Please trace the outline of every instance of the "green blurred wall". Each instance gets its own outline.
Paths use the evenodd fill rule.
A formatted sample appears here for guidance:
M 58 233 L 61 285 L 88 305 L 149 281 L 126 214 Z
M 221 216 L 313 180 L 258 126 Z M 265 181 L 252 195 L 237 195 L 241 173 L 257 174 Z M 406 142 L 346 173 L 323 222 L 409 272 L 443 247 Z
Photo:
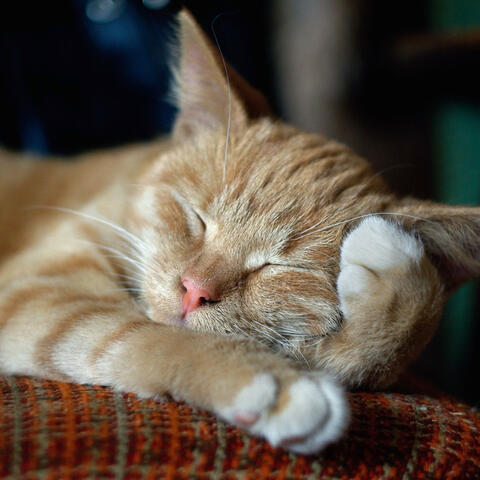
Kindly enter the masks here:
M 480 106 L 472 103 L 450 101 L 446 99 L 439 104 L 434 116 L 433 134 L 434 147 L 435 189 L 438 200 L 452 204 L 480 204 Z M 471 372 L 469 362 L 473 355 L 478 355 L 477 366 L 480 359 L 480 352 L 475 352 L 479 341 L 475 336 L 474 318 L 478 316 L 476 311 L 479 307 L 479 282 L 466 284 L 453 296 L 448 305 L 442 323 L 440 334 L 442 353 L 442 382 L 444 386 L 461 395 L 472 398 L 472 394 L 465 385 Z M 463 31 L 475 27 L 480 29 L 480 0 L 431 0 L 431 23 L 434 31 Z

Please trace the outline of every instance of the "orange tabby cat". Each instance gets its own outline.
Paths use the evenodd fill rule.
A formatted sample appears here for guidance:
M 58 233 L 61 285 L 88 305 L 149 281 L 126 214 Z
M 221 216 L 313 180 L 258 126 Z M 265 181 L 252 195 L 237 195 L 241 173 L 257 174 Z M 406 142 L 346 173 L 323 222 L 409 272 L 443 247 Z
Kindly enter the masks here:
M 193 19 L 185 12 L 180 14 L 180 61 L 175 81 L 179 113 L 171 140 L 85 155 L 70 163 L 53 160 L 40 162 L 3 151 L 0 157 L 0 366 L 2 373 L 33 375 L 68 381 L 102 384 L 147 397 L 166 393 L 213 411 L 221 417 L 294 452 L 311 453 L 339 438 L 347 423 L 348 407 L 334 377 L 343 385 L 379 387 L 390 384 L 431 338 L 447 294 L 463 281 L 480 273 L 480 208 L 454 208 L 393 196 L 367 163 L 345 147 L 316 135 L 302 133 L 269 117 L 263 98 L 223 64 Z

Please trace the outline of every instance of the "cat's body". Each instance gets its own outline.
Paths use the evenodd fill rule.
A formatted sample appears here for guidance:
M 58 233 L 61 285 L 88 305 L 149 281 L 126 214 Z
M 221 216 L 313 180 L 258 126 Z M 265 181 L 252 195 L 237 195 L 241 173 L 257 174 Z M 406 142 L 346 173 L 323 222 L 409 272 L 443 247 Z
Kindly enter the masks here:
M 414 358 L 432 335 L 447 293 L 462 280 L 479 274 L 480 209 L 446 207 L 409 200 L 397 200 L 365 162 L 343 146 L 299 131 L 261 115 L 263 106 L 255 113 L 257 94 L 232 73 L 232 92 L 214 52 L 187 13 L 180 15 L 182 55 L 177 78 L 179 113 L 172 140 L 85 155 L 71 162 L 20 159 L 5 151 L 0 154 L 0 368 L 3 373 L 34 375 L 79 382 L 102 384 L 148 396 L 168 393 L 211 410 L 246 429 L 301 453 L 315 451 L 339 437 L 349 416 L 342 392 L 324 371 L 337 376 L 344 385 L 382 386 L 391 383 L 406 364 Z

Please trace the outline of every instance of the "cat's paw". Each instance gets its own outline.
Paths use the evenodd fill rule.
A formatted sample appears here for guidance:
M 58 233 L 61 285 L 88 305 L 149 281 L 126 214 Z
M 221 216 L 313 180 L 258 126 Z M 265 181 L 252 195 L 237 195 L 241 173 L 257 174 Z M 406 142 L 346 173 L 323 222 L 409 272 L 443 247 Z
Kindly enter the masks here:
M 237 394 L 232 404 L 219 412 L 222 417 L 255 435 L 264 437 L 274 446 L 281 446 L 296 453 L 307 454 L 316 452 L 338 439 L 344 431 L 348 422 L 349 412 L 344 393 L 331 378 L 322 373 L 309 373 L 297 376 L 285 384 L 271 374 L 263 373 L 253 377 L 252 381 Z
M 337 282 L 337 287 L 341 309 L 347 319 L 359 303 L 374 302 L 390 295 L 392 290 L 398 282 L 398 276 L 408 275 L 412 267 L 418 264 L 424 255 L 423 244 L 416 236 L 405 231 L 397 224 L 377 216 L 372 216 L 362 221 L 345 239 L 341 248 L 340 271 Z

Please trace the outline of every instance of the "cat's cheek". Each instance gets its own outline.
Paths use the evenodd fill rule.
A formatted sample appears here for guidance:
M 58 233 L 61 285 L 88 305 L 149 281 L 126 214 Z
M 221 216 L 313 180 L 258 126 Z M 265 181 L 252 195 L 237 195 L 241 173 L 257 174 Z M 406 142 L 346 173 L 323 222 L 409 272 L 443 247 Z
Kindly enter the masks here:
M 173 292 L 171 295 L 166 297 L 162 295 L 146 294 L 146 298 L 147 312 L 148 317 L 156 323 L 178 326 L 184 326 L 184 322 L 182 318 L 181 309 L 181 297 Z
M 166 325 L 184 327 L 185 325 L 185 320 L 179 311 L 172 308 L 170 309 L 152 308 L 150 318 L 156 323 L 164 324 Z
M 158 264 L 152 263 L 153 267 L 147 272 L 140 286 L 141 293 L 139 296 L 146 301 L 152 312 L 153 317 L 157 316 L 161 317 L 178 316 L 182 314 L 182 297 L 185 291 L 181 282 L 181 273 L 182 263 L 179 261 L 174 263 L 162 262 L 167 272 L 163 271 Z

